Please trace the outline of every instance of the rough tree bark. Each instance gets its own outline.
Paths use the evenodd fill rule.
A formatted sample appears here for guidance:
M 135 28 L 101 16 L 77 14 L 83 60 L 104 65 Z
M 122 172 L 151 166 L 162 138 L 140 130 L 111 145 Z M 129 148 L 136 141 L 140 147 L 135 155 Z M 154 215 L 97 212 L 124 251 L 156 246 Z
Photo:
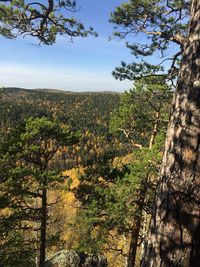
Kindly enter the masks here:
M 147 191 L 148 175 L 147 173 L 147 175 L 143 182 L 139 191 L 140 195 L 139 196 L 137 208 L 137 213 L 134 217 L 134 225 L 131 232 L 131 236 L 130 240 L 128 258 L 126 267 L 134 267 L 136 263 L 136 257 L 137 253 L 139 236 L 141 228 L 142 218 L 144 205 Z
M 161 175 L 155 198 L 155 211 L 153 215 L 150 227 L 149 239 L 142 262 L 142 267 L 164 267 L 168 266 L 191 267 L 196 267 L 200 266 L 200 172 L 200 0 L 192 0 L 188 38 L 185 41 L 183 48 L 183 55 L 177 85 L 172 107 L 172 111 L 166 140 L 165 151 L 161 171 Z
M 42 209 L 41 224 L 40 241 L 40 258 L 39 267 L 42 267 L 46 257 L 46 237 L 47 219 L 47 191 L 48 190 L 44 189 L 42 191 Z

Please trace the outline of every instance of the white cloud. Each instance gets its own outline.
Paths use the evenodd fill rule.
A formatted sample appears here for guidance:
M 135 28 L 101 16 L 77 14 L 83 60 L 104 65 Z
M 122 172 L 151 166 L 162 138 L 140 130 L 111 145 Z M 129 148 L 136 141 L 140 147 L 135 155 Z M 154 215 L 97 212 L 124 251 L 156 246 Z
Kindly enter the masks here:
M 18 64 L 11 62 L 0 63 L 0 86 L 18 87 L 27 88 L 51 88 L 68 90 L 83 91 L 93 91 L 104 90 L 123 91 L 129 89 L 131 86 L 131 82 L 121 82 L 117 81 L 112 77 L 110 73 L 104 72 L 95 72 L 91 69 L 75 69 L 64 67 L 39 66 L 35 66 L 22 64 Z
M 101 36 L 101 37 L 76 38 L 71 42 L 67 41 L 64 37 L 60 36 L 62 37 L 58 37 L 57 43 L 55 45 L 56 49 L 61 49 L 65 54 L 67 50 L 68 52 L 74 54 L 77 52 L 81 55 L 88 55 L 88 58 L 97 58 L 101 60 L 103 59 L 103 61 L 108 63 L 108 60 L 112 61 L 112 62 L 116 60 L 116 64 L 120 63 L 120 60 L 125 60 L 130 61 L 131 53 L 130 55 L 130 50 L 126 48 L 125 40 L 120 40 L 114 39 L 110 41 L 105 37 Z

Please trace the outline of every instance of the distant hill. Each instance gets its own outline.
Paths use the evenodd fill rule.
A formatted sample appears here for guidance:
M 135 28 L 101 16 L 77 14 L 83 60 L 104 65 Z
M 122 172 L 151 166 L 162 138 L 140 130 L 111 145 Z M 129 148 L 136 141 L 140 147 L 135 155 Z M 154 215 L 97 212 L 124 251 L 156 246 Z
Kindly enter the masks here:
M 95 127 L 92 129 L 92 125 L 99 125 L 109 122 L 110 114 L 114 109 L 118 107 L 120 95 L 119 93 L 101 92 L 75 92 L 63 91 L 48 89 L 34 89 L 12 88 L 3 88 L 1 95 L 1 106 L 0 108 L 1 112 L 0 116 L 2 125 L 10 127 L 14 126 L 22 120 L 30 116 L 43 116 L 53 117 L 80 129 L 84 128 L 89 125 L 92 131 Z M 83 120 L 85 124 L 83 126 Z
M 36 117 L 40 117 L 45 116 L 59 121 L 66 124 L 70 125 L 72 129 L 80 131 L 82 137 L 81 142 L 77 145 L 68 149 L 65 153 L 62 153 L 55 159 L 53 164 L 63 169 L 71 167 L 75 165 L 91 163 L 106 153 L 111 153 L 124 154 L 127 150 L 127 144 L 113 136 L 109 132 L 109 127 L 110 115 L 119 105 L 120 93 L 110 92 L 74 92 L 49 89 L 34 89 L 12 88 L 3 88 L 0 97 L 0 119 L 1 129 L 8 130 L 6 129 L 14 127 L 23 120 L 31 116 Z

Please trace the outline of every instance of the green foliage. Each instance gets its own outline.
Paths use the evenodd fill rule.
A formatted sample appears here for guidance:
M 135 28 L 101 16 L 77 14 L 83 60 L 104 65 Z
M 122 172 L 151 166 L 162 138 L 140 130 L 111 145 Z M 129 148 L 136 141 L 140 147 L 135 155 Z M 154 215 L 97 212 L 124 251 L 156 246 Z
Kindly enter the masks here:
M 116 93 L 103 92 L 97 93 L 75 93 L 52 90 L 26 90 L 11 88 L 4 88 L 2 94 L 2 99 L 0 99 L 0 113 L 1 129 L 4 131 L 9 131 L 9 129 L 17 126 L 22 121 L 31 116 L 36 117 L 42 117 L 44 116 L 59 123 L 68 125 L 80 133 L 80 142 L 75 146 L 71 146 L 62 151 L 54 157 L 50 164 L 52 168 L 59 168 L 63 170 L 74 167 L 78 165 L 87 165 L 101 157 L 103 154 L 103 150 L 115 151 L 115 154 L 125 154 L 129 149 L 123 141 L 113 137 L 109 130 L 110 113 L 119 105 L 120 94 Z
M 192 1 L 184 0 L 173 0 L 167 1 L 149 0 L 129 0 L 129 1 L 116 8 L 114 12 L 111 15 L 110 21 L 114 23 L 119 27 L 124 26 L 126 30 L 126 32 L 135 33 L 143 32 L 145 30 L 148 32 L 164 32 L 168 36 L 174 35 L 177 33 L 185 35 L 186 34 L 187 24 L 186 18 L 189 14 L 190 2 Z M 156 41 L 158 42 L 160 36 L 157 37 L 152 34 L 150 37 L 152 47 L 147 45 L 147 47 L 155 48 L 150 52 L 155 52 L 155 50 L 160 49 L 166 46 L 167 42 L 162 44 L 162 46 L 156 48 Z M 120 31 L 115 33 L 121 37 L 125 37 L 123 35 Z M 177 18 L 174 16 L 179 12 L 181 12 L 181 16 Z
M 167 67 L 164 63 L 168 60 L 172 63 L 169 72 L 164 71 L 167 76 L 173 79 L 177 74 L 177 69 L 181 54 L 181 48 L 184 44 L 184 39 L 188 34 L 187 30 L 189 13 L 191 1 L 189 0 L 172 0 L 168 1 L 164 0 L 163 1 L 153 0 L 130 0 L 124 3 L 123 3 L 113 11 L 109 21 L 115 24 L 115 29 L 114 36 L 121 38 L 125 38 L 129 35 L 136 36 L 136 35 L 143 36 L 143 42 L 140 37 L 140 42 L 127 43 L 127 47 L 131 50 L 132 55 L 140 60 L 138 63 L 138 60 L 130 64 L 127 64 L 122 62 L 121 67 L 117 68 L 113 73 L 116 78 L 121 80 L 126 79 L 134 80 L 143 76 L 149 76 L 162 73 L 164 70 L 163 66 Z M 175 55 L 169 57 L 167 52 L 171 45 L 172 42 L 177 45 L 176 51 Z M 148 56 L 154 56 L 162 58 L 160 64 L 150 64 Z M 147 61 L 143 60 L 146 56 Z
M 72 38 L 78 36 L 85 37 L 91 34 L 95 36 L 97 35 L 93 30 L 93 28 L 85 29 L 84 25 L 78 21 L 75 17 L 70 15 L 77 11 L 76 1 L 66 0 L 61 1 L 59 0 L 55 1 L 51 0 L 46 2 L 42 1 L 33 2 L 24 0 L 5 1 L 1 0 L 0 3 L 0 35 L 1 35 L 7 38 L 15 38 L 20 35 L 24 36 L 26 35 L 30 35 L 39 39 L 40 43 L 48 45 L 52 45 L 56 40 L 57 35 L 66 35 Z
M 18 267 L 35 266 L 34 261 L 36 256 L 36 252 L 35 250 L 36 244 L 33 233 L 26 234 L 24 233 L 30 230 L 29 226 L 25 226 L 24 220 L 28 220 L 34 216 L 35 216 L 36 221 L 38 213 L 33 209 L 28 209 L 28 206 L 31 202 L 27 193 L 31 191 L 29 187 L 32 183 L 27 181 L 27 186 L 24 185 L 25 172 L 27 174 L 26 178 L 29 178 L 28 171 L 22 170 L 18 167 L 15 164 L 5 153 L 6 152 L 5 147 L 1 140 L 0 157 L 0 212 L 1 216 L 0 223 L 1 234 L 0 251 L 0 261 L 2 265 L 8 267 L 14 265 Z
M 128 168 L 129 171 L 125 174 L 123 178 L 118 178 L 116 184 L 111 189 L 112 195 L 115 200 L 113 206 L 113 200 L 108 202 L 108 214 L 110 214 L 110 220 L 112 224 L 119 232 L 119 234 L 128 234 L 130 231 L 134 223 L 134 219 L 139 209 L 145 209 L 150 210 L 150 205 L 149 205 L 152 200 L 152 193 L 155 189 L 150 178 L 152 177 L 156 177 L 158 173 L 161 156 L 160 152 L 158 148 L 154 147 L 154 149 L 150 150 L 144 148 L 140 150 L 136 150 L 133 154 L 133 159 Z M 140 196 L 141 185 L 146 186 L 147 190 L 145 203 L 141 203 L 144 206 L 138 207 L 140 204 Z M 148 175 L 149 179 L 146 179 Z
M 115 78 L 120 80 L 121 81 L 126 79 L 131 80 L 138 80 L 143 77 L 150 77 L 156 75 L 157 73 L 161 73 L 163 74 L 158 74 L 163 78 L 167 76 L 163 73 L 164 69 L 161 65 L 156 65 L 150 64 L 142 60 L 142 62 L 140 63 L 133 62 L 130 64 L 126 64 L 123 60 L 120 67 L 116 67 L 114 71 L 112 73 Z
M 59 126 L 59 124 L 55 122 L 49 121 L 47 118 L 43 117 L 41 118 L 29 118 L 25 123 L 25 124 L 20 127 L 16 133 L 11 135 L 11 145 L 9 149 L 11 153 L 17 153 L 17 156 L 26 161 L 34 164 L 40 168 L 46 168 L 45 163 L 46 165 L 55 154 L 60 146 L 68 146 L 74 144 L 78 141 L 78 137 L 73 134 L 68 126 L 62 125 L 64 126 Z
M 134 151 L 131 162 L 127 165 L 123 165 L 123 169 L 109 165 L 109 161 L 103 163 L 104 165 L 95 166 L 87 169 L 84 177 L 81 177 L 81 183 L 78 188 L 74 189 L 76 197 L 81 201 L 83 209 L 79 214 L 79 224 L 82 225 L 80 232 L 81 240 L 78 247 L 85 251 L 89 251 L 93 253 L 98 253 L 103 252 L 106 246 L 110 242 L 109 239 L 111 231 L 115 231 L 119 237 L 121 235 L 129 236 L 134 223 L 134 219 L 137 215 L 139 208 L 151 212 L 152 201 L 155 188 L 155 180 L 158 173 L 161 157 L 161 148 L 163 144 L 163 137 L 161 142 L 157 142 L 153 149 L 143 148 Z M 141 203 L 142 206 L 138 208 L 140 204 L 140 191 L 142 186 L 147 188 L 145 203 Z M 107 175 L 103 170 L 107 166 Z M 102 173 L 99 171 L 95 172 L 95 169 L 99 170 L 102 169 Z M 111 250 L 115 248 L 108 245 Z M 103 176 L 103 180 L 99 178 Z
M 36 255 L 38 243 L 41 242 L 34 233 L 40 230 L 40 224 L 44 214 L 41 202 L 44 196 L 44 190 L 50 189 L 55 191 L 62 184 L 65 179 L 58 169 L 50 170 L 48 164 L 60 147 L 75 144 L 78 140 L 77 135 L 72 132 L 67 126 L 51 121 L 44 117 L 39 118 L 30 118 L 21 124 L 9 134 L 8 138 L 1 145 L 1 156 L 0 160 L 1 170 L 1 181 L 0 185 L 1 193 L 1 208 L 4 215 L 1 217 L 1 227 L 3 239 L 1 241 L 1 261 L 8 265 L 11 260 L 17 266 L 23 266 L 24 259 L 20 260 L 20 253 L 29 254 L 33 256 L 27 257 L 27 261 L 25 266 L 29 265 L 29 261 L 34 262 Z M 6 255 L 2 252 L 6 250 Z M 19 248 L 18 242 L 21 244 Z M 19 260 L 19 265 L 17 263 Z M 30 265 L 33 266 L 31 262 Z
M 122 253 L 128 257 L 128 251 L 118 247 L 110 243 L 110 237 L 114 232 L 118 237 L 123 236 L 127 239 L 127 247 L 129 246 L 130 240 L 134 227 L 140 227 L 143 210 L 151 214 L 152 203 L 162 152 L 162 148 L 166 130 L 166 126 L 168 121 L 169 103 L 171 99 L 171 90 L 169 85 L 165 83 L 164 78 L 155 76 L 142 79 L 134 83 L 134 88 L 129 92 L 124 93 L 121 98 L 119 108 L 112 113 L 110 126 L 110 130 L 114 133 L 123 133 L 129 141 L 134 145 L 134 150 L 132 146 L 132 156 L 127 163 L 125 159 L 120 160 L 105 152 L 104 150 L 105 155 L 101 161 L 97 161 L 93 164 L 85 169 L 85 174 L 80 179 L 80 185 L 74 189 L 75 195 L 82 205 L 84 209 L 81 211 L 79 219 L 84 226 L 80 234 L 85 236 L 84 241 L 79 244 L 81 248 L 87 250 L 89 248 L 102 253 L 104 249 L 113 251 L 122 249 Z
M 61 160 L 55 154 L 49 162 L 49 169 L 41 174 L 39 164 L 44 167 L 45 159 L 44 154 L 45 142 L 48 149 L 47 158 L 51 157 L 52 149 L 57 147 L 54 137 L 60 136 L 59 126 L 66 131 L 69 138 L 69 128 L 64 124 L 70 124 L 73 129 L 77 128 L 82 136 L 81 141 L 71 148 L 79 147 L 76 152 L 78 156 L 85 155 L 86 160 L 79 161 L 85 165 L 85 174 L 80 179 L 80 186 L 73 191 L 82 204 L 81 212 L 77 215 L 76 228 L 76 235 L 80 236 L 80 243 L 74 246 L 83 251 L 94 253 L 104 250 L 110 237 L 111 231 L 115 231 L 117 235 L 129 235 L 137 209 L 135 208 L 138 203 L 137 198 L 141 183 L 147 177 L 143 175 L 149 170 L 152 176 L 155 169 L 148 163 L 147 148 L 150 134 L 152 130 L 155 113 L 147 100 L 150 99 L 156 108 L 161 98 L 162 92 L 168 94 L 169 87 L 165 84 L 159 85 L 160 79 L 150 78 L 137 83 L 131 93 L 124 94 L 116 118 L 120 119 L 127 127 L 133 118 L 135 125 L 133 138 L 138 138 L 133 141 L 141 141 L 144 147 L 142 150 L 134 150 L 133 163 L 124 163 L 119 166 L 115 164 L 115 156 L 126 154 L 134 149 L 123 138 L 119 139 L 109 132 L 108 126 L 111 112 L 118 107 L 120 95 L 108 93 L 84 94 L 76 94 L 44 90 L 33 91 L 12 89 L 4 89 L 1 100 L 0 113 L 2 128 L 11 133 L 9 141 L 9 161 L 11 165 L 10 170 L 4 183 L 5 188 L 10 188 L 9 195 L 15 195 L 23 203 L 25 197 L 28 204 L 31 208 L 34 203 L 34 194 L 40 192 L 43 188 L 56 189 L 64 177 L 56 175 Z M 11 218 L 14 221 L 26 223 L 26 215 L 39 220 L 40 207 L 36 205 L 37 210 L 26 213 L 12 203 L 13 215 L 10 219 L 9 225 L 11 226 Z M 152 191 L 149 186 L 145 207 L 149 207 Z M 16 156 L 20 161 L 20 166 L 11 164 Z M 71 152 L 69 147 L 67 151 L 61 152 L 61 158 Z M 165 129 L 166 122 L 162 122 L 158 130 Z M 62 133 L 58 143 L 64 146 Z M 152 161 L 157 165 L 156 151 Z M 52 138 L 50 142 L 45 138 L 52 133 Z M 120 122 L 113 122 L 117 130 Z M 49 185 L 43 185 L 46 176 Z M 163 106 L 167 103 L 167 98 L 163 98 Z M 21 200 L 18 192 L 24 192 Z M 31 114 L 38 119 L 28 118 Z M 38 243 L 31 242 L 34 248 Z M 19 124 L 26 117 L 25 123 Z M 73 152 L 67 157 L 73 157 Z M 5 194 L 5 208 L 7 199 Z M 55 242 L 53 238 L 48 242 Z M 162 112 L 168 109 L 163 107 Z M 43 145 L 39 146 L 41 139 Z M 14 126 L 18 129 L 13 131 Z M 54 118 L 53 122 L 48 122 Z M 8 150 L 6 146 L 4 152 Z M 77 165 L 75 161 L 73 166 Z
M 111 133 L 121 133 L 126 137 L 128 141 L 132 142 L 133 146 L 137 145 L 144 146 L 148 147 L 154 130 L 159 132 L 166 129 L 166 124 L 168 120 L 168 113 L 170 101 L 172 96 L 170 87 L 165 83 L 163 78 L 157 77 L 150 77 L 141 79 L 134 84 L 134 88 L 122 95 L 120 103 L 119 109 L 114 111 L 111 117 L 110 128 Z M 157 128 L 155 130 L 155 124 Z
M 89 209 L 86 213 L 84 210 L 80 210 L 78 214 L 75 222 L 76 226 L 76 235 L 79 236 L 79 242 L 76 243 L 75 248 L 79 251 L 85 252 L 90 254 L 99 255 L 100 252 L 102 252 L 102 247 L 105 245 L 106 241 L 106 236 L 107 234 L 106 229 L 103 228 L 98 226 L 96 222 L 95 214 L 94 213 L 94 209 L 96 208 L 96 204 L 95 206 L 94 202 L 91 208 L 91 212 L 89 212 Z
M 24 234 L 23 231 L 10 231 L 7 237 L 7 241 L 3 245 L 3 249 L 1 246 L 0 249 L 1 253 L 0 256 L 0 260 L 2 265 L 6 267 L 9 267 L 15 265 L 15 266 L 24 267 L 30 266 L 31 267 L 35 267 L 34 256 L 35 255 L 34 248 L 31 244 L 31 240 L 29 240 L 29 244 L 24 238 Z

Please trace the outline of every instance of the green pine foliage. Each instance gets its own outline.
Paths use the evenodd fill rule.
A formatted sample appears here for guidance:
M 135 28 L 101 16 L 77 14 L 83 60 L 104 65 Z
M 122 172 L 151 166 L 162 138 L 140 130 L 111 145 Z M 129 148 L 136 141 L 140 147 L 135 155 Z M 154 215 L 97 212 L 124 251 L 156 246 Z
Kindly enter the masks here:
M 165 82 L 163 77 L 157 77 L 153 77 L 143 78 L 138 81 L 134 82 L 134 88 L 122 95 L 119 108 L 112 113 L 110 125 L 110 131 L 113 133 L 122 135 L 126 138 L 128 142 L 132 143 L 133 147 L 148 147 L 151 139 L 151 137 L 154 131 L 166 131 L 166 125 L 169 116 L 168 112 L 170 108 L 170 103 L 172 96 L 172 91 L 170 86 Z M 154 129 L 156 124 L 157 122 L 156 129 Z
M 127 42 L 127 46 L 130 50 L 134 58 L 133 62 L 129 64 L 122 62 L 121 67 L 117 67 L 113 73 L 114 77 L 121 80 L 127 79 L 134 80 L 146 76 L 151 76 L 156 74 L 161 75 L 161 74 L 171 79 L 176 78 L 184 42 L 184 39 L 188 34 L 187 28 L 188 24 L 189 13 L 191 2 L 190 0 L 172 0 L 168 1 L 164 0 L 160 1 L 156 0 L 130 0 L 123 3 L 119 6 L 111 13 L 110 22 L 114 24 L 114 36 L 121 38 L 127 38 L 129 35 L 133 37 L 142 36 L 139 43 L 135 37 L 129 42 Z M 152 64 L 151 56 L 155 57 L 158 64 Z M 176 52 L 172 55 L 168 57 L 168 51 L 171 49 Z
M 127 237 L 126 244 L 128 246 L 131 233 L 133 227 L 137 216 L 142 216 L 137 212 L 144 210 L 151 214 L 153 197 L 155 189 L 157 176 L 162 155 L 162 149 L 164 137 L 159 136 L 154 146 L 151 150 L 147 148 L 138 149 L 133 152 L 131 161 L 127 164 L 123 164 L 119 166 L 115 166 L 115 161 L 107 159 L 101 164 L 90 167 L 86 170 L 84 176 L 80 177 L 81 184 L 73 190 L 76 196 L 81 202 L 82 208 L 78 215 L 77 221 L 77 225 L 81 225 L 81 229 L 76 232 L 82 237 L 77 248 L 88 253 L 102 253 L 109 252 L 112 254 L 119 249 L 116 243 L 111 246 L 110 239 L 113 232 L 118 236 L 119 241 L 121 236 Z M 140 194 L 144 187 L 146 191 L 144 204 L 140 202 Z M 128 251 L 121 249 L 121 255 L 128 258 Z
M 97 36 L 92 27 L 87 30 L 84 26 L 74 15 L 78 8 L 75 1 L 69 0 L 55 1 L 51 0 L 46 2 L 42 1 L 36 1 L 38 2 L 22 0 L 5 1 L 1 0 L 0 3 L 0 35 L 11 39 L 16 38 L 21 35 L 22 36 L 30 35 L 38 39 L 41 44 L 51 45 L 55 43 L 57 35 L 62 35 L 67 36 L 71 38 L 79 36 L 84 37 L 91 35 Z
M 45 236 L 47 231 L 48 211 L 49 204 L 47 197 L 47 190 L 57 190 L 63 183 L 65 179 L 59 169 L 49 169 L 49 163 L 60 147 L 76 144 L 78 140 L 77 134 L 73 133 L 69 127 L 65 125 L 61 125 L 56 122 L 51 121 L 44 117 L 34 119 L 31 117 L 21 124 L 15 129 L 13 129 L 7 138 L 1 145 L 1 155 L 0 159 L 1 169 L 1 181 L 0 185 L 1 191 L 1 211 L 2 209 L 1 224 L 2 238 L 1 242 L 0 261 L 6 266 L 11 266 L 9 262 L 13 262 L 17 266 L 34 266 L 35 258 L 39 255 L 38 248 L 42 242 L 46 242 L 46 236 L 43 241 L 41 237 L 36 233 L 45 230 Z M 24 265 L 20 258 L 23 252 L 28 256 Z
M 119 240 L 123 235 L 126 239 L 126 247 L 128 247 L 133 234 L 136 228 L 138 230 L 137 235 L 132 238 L 138 238 L 141 225 L 143 221 L 143 212 L 151 213 L 152 209 L 152 204 L 162 153 L 162 149 L 164 141 L 169 112 L 169 105 L 171 98 L 171 88 L 160 78 L 152 77 L 136 82 L 134 88 L 129 92 L 124 93 L 121 98 L 119 108 L 112 113 L 110 126 L 110 130 L 117 134 L 123 134 L 132 145 L 132 155 L 128 163 L 123 162 L 123 158 L 117 162 L 117 158 L 114 158 L 105 152 L 104 158 L 87 167 L 84 175 L 80 177 L 80 185 L 74 191 L 76 196 L 81 202 L 83 209 L 79 215 L 79 221 L 81 217 L 84 231 L 79 234 L 85 236 L 84 241 L 79 244 L 82 250 L 89 250 L 94 253 L 106 251 L 121 251 L 121 255 L 127 258 L 129 257 L 129 251 L 115 244 L 111 246 L 110 241 L 110 236 L 114 233 L 117 235 Z
M 123 246 L 119 248 L 116 242 L 111 242 L 113 234 L 118 239 L 125 239 L 126 247 L 130 244 L 131 234 L 137 221 L 143 223 L 143 210 L 151 214 L 152 202 L 156 177 L 158 172 L 162 148 L 166 127 L 171 96 L 171 87 L 165 83 L 163 77 L 150 77 L 136 82 L 133 89 L 121 95 L 112 93 L 76 93 L 41 90 L 3 89 L 1 101 L 1 115 L 2 130 L 11 135 L 10 142 L 10 162 L 15 162 L 16 155 L 24 163 L 11 168 L 4 183 L 4 191 L 10 187 L 10 194 L 15 195 L 23 204 L 24 198 L 31 208 L 35 203 L 35 197 L 39 199 L 40 197 L 29 194 L 32 187 L 31 194 L 46 189 L 55 190 L 63 182 L 63 177 L 58 175 L 57 169 L 66 169 L 80 165 L 84 166 L 84 175 L 80 177 L 80 185 L 72 190 L 81 204 L 74 225 L 76 232 L 76 240 L 80 240 L 72 246 L 81 251 L 95 254 L 109 252 L 113 260 L 117 252 L 123 260 L 129 257 L 129 252 Z M 26 217 L 35 218 L 38 224 L 41 206 L 34 206 L 34 210 L 23 211 L 20 203 L 19 207 L 13 205 L 13 222 L 18 221 L 20 230 L 22 225 L 27 227 Z M 62 125 L 62 129 L 66 131 L 68 137 L 71 130 L 65 124 L 69 124 L 71 129 L 78 130 L 80 141 L 73 145 L 65 146 L 63 136 L 58 133 L 54 125 Z M 38 133 L 42 139 L 49 135 L 59 138 L 62 149 L 57 149 L 57 145 L 52 140 L 48 145 L 40 147 L 37 137 Z M 34 258 L 38 253 L 38 237 L 28 235 L 31 240 L 20 240 L 22 245 L 24 241 L 32 246 L 27 246 L 27 251 L 34 251 Z M 37 171 L 37 166 L 42 166 L 46 159 L 40 155 L 45 155 L 45 147 L 49 150 L 48 163 L 49 169 L 40 174 L 40 167 Z M 59 245 L 59 236 L 48 235 L 46 247 L 52 244 Z M 132 152 L 129 162 L 123 162 L 123 158 L 117 160 L 116 156 L 122 156 Z M 48 186 L 37 183 L 48 175 Z M 12 221 L 10 217 L 3 221 L 11 225 Z M 27 236 L 24 231 L 20 233 L 22 238 Z M 23 192 L 23 198 L 19 198 L 20 192 Z M 33 229 L 32 221 L 28 226 Z M 31 115 L 35 118 L 27 119 Z M 152 149 L 148 148 L 152 142 Z M 25 119 L 28 124 L 22 123 Z M 6 240 L 10 240 L 8 234 Z M 29 261 L 33 262 L 33 256 Z M 110 129 L 109 123 L 111 118 Z
M 63 170 L 72 168 L 79 165 L 86 165 L 90 164 L 94 161 L 103 156 L 104 150 L 108 150 L 114 154 L 126 154 L 130 148 L 127 146 L 123 139 L 122 140 L 113 136 L 109 131 L 109 123 L 111 114 L 119 105 L 120 94 L 118 93 L 105 92 L 95 93 L 75 93 L 52 90 L 27 90 L 12 88 L 3 88 L 2 97 L 0 100 L 0 118 L 1 130 L 8 131 L 30 116 L 35 117 L 40 117 L 45 116 L 51 120 L 55 120 L 61 123 L 66 124 L 80 133 L 80 142 L 74 146 L 70 146 L 60 153 L 58 153 L 50 163 L 52 167 L 58 168 Z

